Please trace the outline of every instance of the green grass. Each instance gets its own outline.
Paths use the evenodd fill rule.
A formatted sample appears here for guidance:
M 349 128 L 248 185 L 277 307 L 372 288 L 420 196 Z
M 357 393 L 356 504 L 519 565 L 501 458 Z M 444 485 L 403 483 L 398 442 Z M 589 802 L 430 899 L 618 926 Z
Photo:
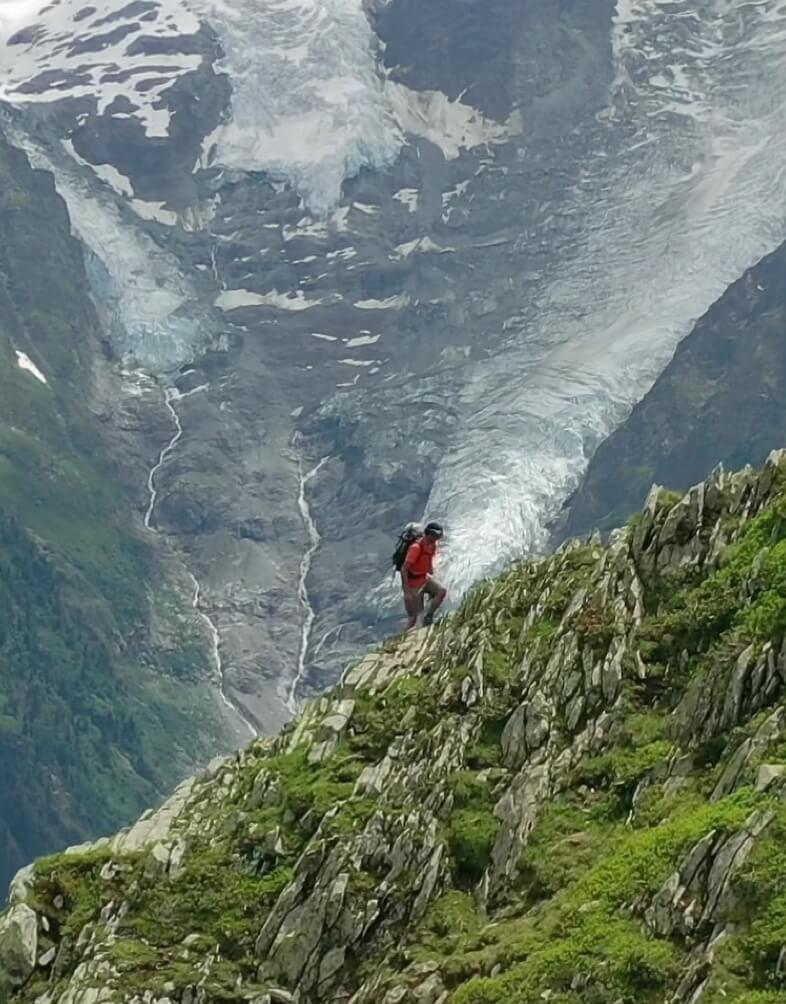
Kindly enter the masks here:
M 199 934 L 221 948 L 223 954 L 232 959 L 241 958 L 250 951 L 265 914 L 292 876 L 290 868 L 279 868 L 265 875 L 253 875 L 241 859 L 236 859 L 226 846 L 195 847 L 189 855 L 183 871 L 173 880 L 148 883 L 142 895 L 132 898 L 133 916 L 125 926 L 137 938 L 155 946 L 164 947 L 176 945 L 190 934 Z
M 487 777 L 471 771 L 462 771 L 452 776 L 449 782 L 454 796 L 453 810 L 447 824 L 446 840 L 454 865 L 454 877 L 459 887 L 477 882 L 482 876 L 490 861 L 490 857 L 499 827 L 499 822 L 493 814 L 493 789 Z

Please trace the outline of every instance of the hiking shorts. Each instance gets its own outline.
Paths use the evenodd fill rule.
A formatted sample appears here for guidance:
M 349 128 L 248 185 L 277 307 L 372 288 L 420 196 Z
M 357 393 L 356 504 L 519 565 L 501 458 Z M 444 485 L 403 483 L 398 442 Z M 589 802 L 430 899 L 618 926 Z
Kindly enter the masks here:
M 444 591 L 444 587 L 437 580 L 432 577 L 425 582 L 414 594 L 409 594 L 405 595 L 405 607 L 409 616 L 414 616 L 422 612 L 424 604 L 424 599 L 426 595 L 432 598 L 436 597 L 439 593 Z

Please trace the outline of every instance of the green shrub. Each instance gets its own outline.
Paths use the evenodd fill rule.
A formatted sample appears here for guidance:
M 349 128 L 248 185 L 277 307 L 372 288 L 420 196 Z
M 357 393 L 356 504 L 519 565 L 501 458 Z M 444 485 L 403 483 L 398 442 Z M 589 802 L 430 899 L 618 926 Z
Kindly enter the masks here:
M 463 809 L 453 814 L 448 833 L 448 845 L 456 866 L 458 880 L 463 881 L 474 882 L 480 879 L 489 863 L 499 824 L 490 810 L 481 810 Z
M 436 714 L 436 703 L 428 690 L 428 681 L 420 677 L 408 676 L 395 681 L 384 693 L 372 694 L 364 690 L 357 691 L 354 696 L 355 704 L 347 740 L 350 748 L 365 759 L 376 762 L 384 756 L 394 739 L 406 729 L 419 731 L 432 724 Z
M 601 787 L 608 786 L 618 786 L 628 789 L 634 787 L 638 782 L 658 765 L 666 763 L 674 751 L 673 743 L 663 740 L 657 740 L 638 749 L 615 749 L 603 755 L 583 761 L 576 769 L 574 776 L 575 782 Z
M 450 777 L 451 787 L 454 793 L 454 808 L 447 827 L 447 843 L 454 862 L 457 882 L 461 886 L 478 881 L 487 867 L 500 823 L 493 814 L 493 794 L 487 777 L 470 771 L 460 771 Z
M 62 935 L 77 936 L 85 925 L 97 919 L 103 904 L 102 896 L 103 888 L 100 871 L 110 859 L 109 850 L 99 849 L 85 854 L 61 854 L 42 859 L 36 864 L 33 898 L 36 907 L 59 924 Z M 54 905 L 59 896 L 63 902 L 62 909 Z
M 533 944 L 525 962 L 514 965 L 498 976 L 474 978 L 457 989 L 451 999 L 451 1004 L 540 1004 L 544 999 L 579 1004 L 583 1002 L 624 1000 L 643 1004 L 660 1000 L 664 989 L 677 973 L 680 957 L 679 949 L 667 942 L 646 937 L 634 920 L 614 918 L 602 912 L 586 915 L 577 929 L 559 932 L 559 937 L 543 937 L 537 944 Z M 571 992 L 576 977 L 581 978 L 581 992 Z
M 204 934 L 231 959 L 241 957 L 250 950 L 260 925 L 260 919 L 292 878 L 291 869 L 281 868 L 262 876 L 254 875 L 241 860 L 234 859 L 226 847 L 193 847 L 186 859 L 184 868 L 175 879 L 146 884 L 138 899 L 131 900 L 133 908 L 125 928 L 151 945 L 164 947 L 180 943 L 188 934 Z

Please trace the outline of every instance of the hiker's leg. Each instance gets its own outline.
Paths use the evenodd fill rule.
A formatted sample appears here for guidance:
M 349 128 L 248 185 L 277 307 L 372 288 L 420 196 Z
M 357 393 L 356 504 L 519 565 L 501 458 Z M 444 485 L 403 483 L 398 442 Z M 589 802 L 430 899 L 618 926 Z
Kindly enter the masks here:
M 430 578 L 424 587 L 424 593 L 429 595 L 430 601 L 423 620 L 424 625 L 430 625 L 433 621 L 435 615 L 437 611 L 445 601 L 447 594 L 446 588 L 434 578 Z
M 417 621 L 422 610 L 423 602 L 421 591 L 410 590 L 404 594 L 404 601 L 405 607 L 408 617 L 408 623 L 407 630 L 413 630 L 417 625 Z

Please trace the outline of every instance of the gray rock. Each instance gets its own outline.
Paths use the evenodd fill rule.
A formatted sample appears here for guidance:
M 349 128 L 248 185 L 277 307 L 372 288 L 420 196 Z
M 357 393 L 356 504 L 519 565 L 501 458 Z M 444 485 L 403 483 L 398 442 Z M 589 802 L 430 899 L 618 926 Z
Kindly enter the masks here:
M 18 903 L 12 907 L 5 916 L 0 919 L 0 964 L 6 970 L 13 986 L 21 986 L 32 973 L 36 965 L 38 940 L 37 933 L 37 918 L 35 912 L 28 906 L 23 903 Z
M 761 792 L 765 791 L 786 774 L 786 765 L 780 764 L 761 764 L 758 770 L 756 781 L 756 790 Z

